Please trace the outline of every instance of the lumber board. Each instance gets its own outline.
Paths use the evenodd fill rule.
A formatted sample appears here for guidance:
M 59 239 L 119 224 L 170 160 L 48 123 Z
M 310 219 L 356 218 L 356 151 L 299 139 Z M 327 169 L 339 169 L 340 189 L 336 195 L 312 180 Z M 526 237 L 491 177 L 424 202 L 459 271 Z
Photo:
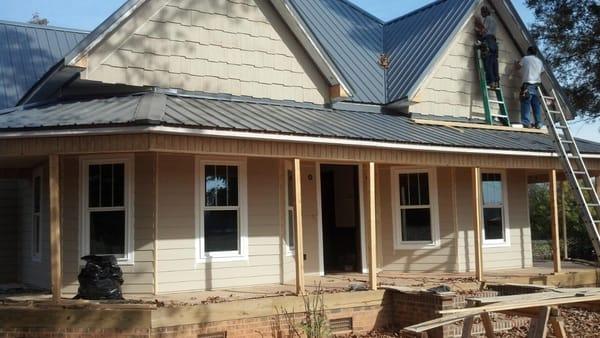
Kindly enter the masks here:
M 539 129 L 515 128 L 516 127 L 499 126 L 476 123 L 458 122 L 449 121 L 433 120 L 417 119 L 415 118 L 411 120 L 417 124 L 426 125 L 443 126 L 451 128 L 463 128 L 478 129 L 495 130 L 516 132 L 529 133 L 543 134 L 547 134 L 549 132 L 547 130 Z
M 304 265 L 303 227 L 302 204 L 301 169 L 301 160 L 296 158 L 294 161 L 293 175 L 294 181 L 294 208 L 295 230 L 295 247 L 296 288 L 296 292 L 299 296 L 305 294 Z
M 562 318 L 552 317 L 550 319 L 550 323 L 553 329 L 554 335 L 558 338 L 567 338 L 567 334 L 565 329 L 564 322 Z
M 482 213 L 481 204 L 482 198 L 481 193 L 481 168 L 476 167 L 472 169 L 472 206 L 473 214 L 474 234 L 475 268 L 477 281 L 483 281 L 483 259 L 482 236 Z
M 52 298 L 54 302 L 59 302 L 62 297 L 62 251 L 61 244 L 62 240 L 61 236 L 60 197 L 60 188 L 59 157 L 55 154 L 49 155 L 49 197 L 50 219 L 50 250 L 51 280 Z
M 364 166 L 367 172 L 368 188 L 368 195 L 367 221 L 368 255 L 369 281 L 369 286 L 371 290 L 377 290 L 377 268 L 376 259 L 377 255 L 376 240 L 376 201 L 375 162 L 370 162 Z
M 485 331 L 485 334 L 487 338 L 495 338 L 493 324 L 489 313 L 481 313 L 481 317 Z
M 463 324 L 462 336 L 460 337 L 465 338 L 470 338 L 472 335 L 472 329 L 474 320 L 474 316 L 468 316 L 470 317 L 466 317 Z
M 547 336 L 548 328 L 548 321 L 550 316 L 551 308 L 547 306 L 541 309 L 537 317 L 531 321 L 530 328 L 527 338 L 544 338 Z
M 551 231 L 552 243 L 553 263 L 554 273 L 559 273 L 562 271 L 561 260 L 560 239 L 559 228 L 560 224 L 559 219 L 558 196 L 558 191 L 557 174 L 556 170 L 551 170 L 549 173 L 549 179 L 550 183 L 549 187 L 550 193 L 551 215 Z

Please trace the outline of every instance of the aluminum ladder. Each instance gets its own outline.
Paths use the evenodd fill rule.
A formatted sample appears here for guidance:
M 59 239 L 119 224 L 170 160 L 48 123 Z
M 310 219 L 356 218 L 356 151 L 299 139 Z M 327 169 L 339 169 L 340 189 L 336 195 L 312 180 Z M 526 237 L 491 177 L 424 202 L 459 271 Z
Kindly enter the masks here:
M 580 214 L 586 226 L 587 231 L 594 247 L 598 259 L 600 262 L 600 234 L 598 228 L 600 225 L 600 200 L 589 173 L 575 140 L 569 127 L 563 110 L 553 88 L 552 92 L 552 96 L 544 96 L 541 86 L 538 86 L 538 93 L 547 122 L 547 127 L 554 142 L 561 162 L 580 209 Z
M 511 124 L 508 110 L 501 84 L 496 89 L 492 89 L 487 82 L 486 78 L 484 62 L 482 54 L 481 45 L 475 45 L 476 55 L 476 60 L 480 86 L 483 97 L 483 101 L 486 123 L 493 125 L 495 118 L 501 122 L 506 126 L 511 126 Z M 491 112 L 491 104 L 498 104 L 499 108 L 499 113 L 495 114 Z M 494 92 L 496 96 L 496 99 L 490 99 L 490 92 Z

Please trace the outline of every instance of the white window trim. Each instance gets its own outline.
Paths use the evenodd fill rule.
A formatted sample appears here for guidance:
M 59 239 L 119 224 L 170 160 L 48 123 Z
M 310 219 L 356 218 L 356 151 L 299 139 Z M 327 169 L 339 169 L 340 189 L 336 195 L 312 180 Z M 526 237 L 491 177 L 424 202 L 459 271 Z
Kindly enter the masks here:
M 289 194 L 288 175 L 288 171 L 292 171 L 293 176 L 293 170 L 292 165 L 290 161 L 286 161 L 284 166 L 285 174 L 284 172 L 285 186 L 285 236 L 284 240 L 286 249 L 286 256 L 295 256 L 295 246 L 289 246 L 290 233 L 289 228 L 290 228 L 289 219 L 288 215 L 291 210 L 294 218 L 294 206 L 289 206 Z
M 123 163 L 125 167 L 124 170 L 124 205 L 126 214 L 125 221 L 125 257 L 121 258 L 117 258 L 119 265 L 134 265 L 134 223 L 135 219 L 134 208 L 134 155 L 114 155 L 112 156 L 92 155 L 88 156 L 80 157 L 79 175 L 80 179 L 80 257 L 90 254 L 90 244 L 89 213 L 88 209 L 89 201 L 89 165 L 112 164 Z M 108 211 L 116 208 L 103 208 L 103 210 Z
M 496 240 L 485 240 L 485 229 L 483 209 L 485 208 L 483 198 L 483 179 L 481 179 L 481 199 L 480 203 L 481 207 L 482 240 L 482 247 L 486 248 L 505 247 L 511 247 L 508 204 L 508 198 L 507 179 L 506 170 L 502 169 L 492 170 L 487 170 L 481 169 L 481 175 L 486 174 L 500 174 L 502 182 L 502 190 L 503 203 L 501 206 L 491 205 L 488 207 L 502 207 L 503 227 L 504 238 Z
M 211 262 L 248 261 L 248 237 L 247 194 L 247 162 L 245 159 L 241 160 L 213 160 L 205 158 L 197 157 L 195 163 L 194 178 L 195 192 L 194 205 L 195 203 L 196 243 L 196 264 L 202 264 Z M 232 207 L 232 209 L 239 210 L 239 251 L 234 251 L 212 252 L 208 255 L 204 250 L 204 218 L 203 216 L 205 208 L 205 175 L 204 170 L 206 165 L 221 165 L 238 166 L 238 207 Z M 218 210 L 225 210 L 221 206 Z
M 392 206 L 393 226 L 394 250 L 419 249 L 436 249 L 440 247 L 439 213 L 437 179 L 437 168 L 407 168 L 391 167 L 391 200 Z M 400 205 L 399 182 L 399 174 L 414 174 L 416 173 L 427 173 L 429 182 L 429 193 L 431 216 L 431 231 L 432 241 L 402 241 L 402 235 L 401 208 L 397 207 Z
M 39 168 L 34 169 L 32 177 L 32 200 L 31 208 L 32 212 L 31 219 L 31 258 L 33 262 L 41 262 L 43 250 L 42 246 L 43 242 L 43 225 L 42 221 L 45 217 L 43 201 L 44 200 L 43 196 L 45 191 L 44 186 L 43 168 L 39 167 Z M 40 179 L 40 197 L 39 205 L 40 203 L 40 208 L 39 212 L 35 213 L 35 179 L 39 177 Z M 35 237 L 34 238 L 35 230 L 35 217 L 39 218 L 39 231 L 37 240 L 38 242 L 39 252 L 35 253 L 35 243 L 34 245 Z

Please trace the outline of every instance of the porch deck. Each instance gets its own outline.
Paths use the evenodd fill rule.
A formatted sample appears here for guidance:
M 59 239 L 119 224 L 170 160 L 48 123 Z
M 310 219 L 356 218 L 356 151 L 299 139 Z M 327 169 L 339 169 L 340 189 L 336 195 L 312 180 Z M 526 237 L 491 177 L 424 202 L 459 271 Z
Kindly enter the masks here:
M 535 262 L 534 268 L 490 271 L 485 273 L 485 283 L 500 284 L 514 283 L 519 284 L 530 284 L 566 287 L 597 286 L 600 282 L 600 268 L 572 261 L 563 261 L 563 272 L 559 274 L 553 274 L 553 267 L 551 262 Z M 128 295 L 126 303 L 159 303 L 169 306 L 181 306 L 229 302 L 241 300 L 256 299 L 294 295 L 295 289 L 295 281 L 291 280 L 283 284 L 268 284 L 251 286 L 240 288 L 231 288 L 208 291 L 156 295 Z M 408 287 L 419 289 L 426 289 L 443 285 L 449 286 L 453 292 L 466 293 L 480 289 L 481 285 L 474 277 L 472 273 L 418 273 L 380 272 L 378 276 L 378 284 Z M 368 274 L 352 273 L 344 273 L 322 276 L 306 276 L 306 286 L 307 292 L 315 292 L 319 286 L 326 293 L 336 293 L 351 292 L 367 288 Z M 51 299 L 51 295 L 45 292 L 20 289 L 18 285 L 0 285 L 0 304 L 13 304 L 17 302 L 43 302 Z M 13 292 L 1 291 L 10 288 Z M 64 298 L 75 296 L 66 294 Z

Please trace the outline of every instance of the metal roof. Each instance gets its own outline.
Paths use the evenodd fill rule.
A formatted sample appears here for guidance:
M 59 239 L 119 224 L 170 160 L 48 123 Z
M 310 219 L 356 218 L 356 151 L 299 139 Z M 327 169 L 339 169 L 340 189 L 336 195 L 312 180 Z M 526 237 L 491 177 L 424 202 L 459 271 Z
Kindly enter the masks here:
M 450 127 L 418 124 L 405 116 L 327 109 L 318 107 L 298 106 L 270 103 L 248 102 L 235 99 L 230 100 L 211 98 L 187 97 L 154 93 L 124 97 L 60 103 L 10 112 L 0 115 L 0 133 L 21 130 L 49 129 L 71 127 L 94 127 L 124 125 L 161 125 L 216 130 L 227 130 L 275 134 L 322 137 L 410 144 L 504 150 L 554 152 L 554 146 L 550 137 L 544 134 L 483 129 Z M 587 141 L 579 141 L 582 152 L 600 154 L 600 144 Z
M 18 100 L 47 72 L 50 67 L 54 65 L 60 60 L 81 40 L 86 36 L 87 32 L 69 29 L 4 21 L 0 21 L 0 109 L 11 107 L 17 104 Z

